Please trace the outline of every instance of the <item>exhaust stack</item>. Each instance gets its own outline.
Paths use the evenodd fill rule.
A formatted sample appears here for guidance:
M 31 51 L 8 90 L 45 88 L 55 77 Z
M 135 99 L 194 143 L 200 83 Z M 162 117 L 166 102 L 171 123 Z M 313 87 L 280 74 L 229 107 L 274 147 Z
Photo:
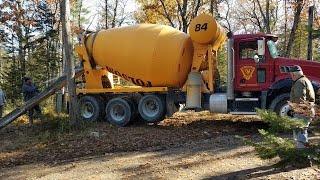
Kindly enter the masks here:
M 230 33 L 227 33 L 228 40 L 227 42 L 228 50 L 227 48 L 228 56 L 228 67 L 227 84 L 227 99 L 229 100 L 233 100 L 234 98 L 234 51 L 233 47 L 234 43 L 233 36 L 232 32 L 228 32 Z

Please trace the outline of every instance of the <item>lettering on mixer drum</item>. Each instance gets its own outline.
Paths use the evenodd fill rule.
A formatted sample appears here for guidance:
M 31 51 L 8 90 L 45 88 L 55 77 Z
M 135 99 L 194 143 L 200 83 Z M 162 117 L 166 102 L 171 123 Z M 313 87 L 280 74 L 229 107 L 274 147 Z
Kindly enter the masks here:
M 129 81 L 135 84 L 136 85 L 146 87 L 152 87 L 152 83 L 149 81 L 146 82 L 140 79 L 136 79 L 118 71 L 117 71 L 110 67 L 106 66 L 107 71 L 111 73 L 121 77 L 128 81 Z

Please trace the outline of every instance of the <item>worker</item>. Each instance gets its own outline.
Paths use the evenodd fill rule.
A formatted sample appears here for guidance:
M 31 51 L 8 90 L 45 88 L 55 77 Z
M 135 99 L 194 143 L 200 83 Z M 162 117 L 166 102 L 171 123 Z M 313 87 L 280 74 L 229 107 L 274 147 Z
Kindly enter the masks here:
M 4 92 L 0 87 L 0 118 L 2 118 L 4 107 L 6 103 L 6 97 Z
M 26 102 L 34 97 L 38 95 L 39 92 L 37 88 L 33 83 L 31 78 L 30 77 L 26 77 L 24 80 L 23 86 L 22 87 L 22 91 L 24 95 L 24 101 Z M 41 110 L 39 105 L 37 103 L 37 105 L 33 107 L 33 108 L 29 110 L 28 114 L 29 118 L 29 122 L 32 126 L 33 123 L 34 113 L 37 112 L 39 116 L 40 114 L 41 116 Z
M 288 68 L 292 79 L 294 81 L 291 89 L 290 98 L 290 102 L 293 103 L 297 104 L 308 103 L 309 106 L 310 104 L 310 109 L 309 107 L 310 112 L 305 113 L 311 115 L 307 116 L 302 114 L 293 111 L 293 117 L 298 119 L 303 120 L 307 123 L 304 128 L 296 129 L 293 132 L 294 139 L 296 144 L 296 148 L 301 149 L 305 148 L 308 144 L 308 133 L 307 131 L 310 123 L 315 115 L 314 106 L 313 108 L 315 101 L 315 93 L 312 85 L 309 79 L 305 76 L 304 75 L 302 70 L 300 66 L 296 65 L 295 66 L 291 66 Z

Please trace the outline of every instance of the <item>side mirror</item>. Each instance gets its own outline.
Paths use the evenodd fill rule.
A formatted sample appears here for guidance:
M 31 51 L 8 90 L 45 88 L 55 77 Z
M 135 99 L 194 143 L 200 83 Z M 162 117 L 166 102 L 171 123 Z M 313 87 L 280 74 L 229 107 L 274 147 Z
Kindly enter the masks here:
M 260 57 L 258 55 L 254 55 L 253 60 L 254 58 L 255 63 L 259 63 L 260 61 Z
M 264 56 L 265 54 L 265 38 L 261 39 L 263 40 L 258 40 L 257 44 L 258 42 L 258 55 L 260 56 Z

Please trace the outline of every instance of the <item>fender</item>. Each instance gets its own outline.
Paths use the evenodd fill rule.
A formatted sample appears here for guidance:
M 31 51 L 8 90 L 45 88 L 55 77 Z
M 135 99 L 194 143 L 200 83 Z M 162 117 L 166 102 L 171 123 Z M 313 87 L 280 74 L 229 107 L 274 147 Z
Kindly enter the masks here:
M 267 95 L 267 97 L 273 97 L 280 94 L 281 93 L 290 93 L 293 82 L 294 81 L 290 78 L 284 78 L 286 79 L 282 79 L 272 84 L 272 85 L 269 89 Z M 311 80 L 311 82 L 315 92 L 317 92 L 320 88 L 320 83 L 318 83 L 315 81 Z
M 268 91 L 268 96 L 270 96 L 274 94 L 276 92 L 280 91 L 280 90 L 284 92 L 290 92 L 292 86 L 293 80 L 290 78 L 284 78 L 286 79 L 282 79 L 272 84 Z
M 312 80 L 311 82 L 313 86 L 315 93 L 320 89 L 320 83 L 317 82 Z
M 320 83 L 316 82 L 317 81 L 312 81 L 312 84 L 315 92 L 316 100 L 315 100 L 317 105 L 320 105 L 320 95 L 316 92 L 319 92 L 320 88 Z

